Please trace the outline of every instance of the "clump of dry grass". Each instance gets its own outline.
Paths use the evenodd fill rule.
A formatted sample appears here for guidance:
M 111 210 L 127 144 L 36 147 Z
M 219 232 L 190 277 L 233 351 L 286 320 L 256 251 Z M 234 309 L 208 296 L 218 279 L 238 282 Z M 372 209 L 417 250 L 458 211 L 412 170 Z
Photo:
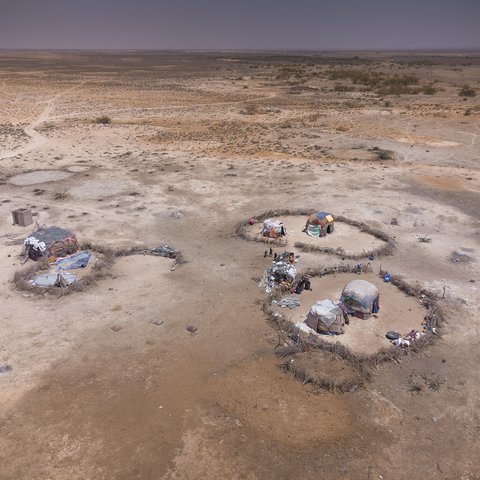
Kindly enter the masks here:
M 105 115 L 103 115 L 94 119 L 94 123 L 106 125 L 107 124 L 111 124 L 112 120 L 109 116 Z

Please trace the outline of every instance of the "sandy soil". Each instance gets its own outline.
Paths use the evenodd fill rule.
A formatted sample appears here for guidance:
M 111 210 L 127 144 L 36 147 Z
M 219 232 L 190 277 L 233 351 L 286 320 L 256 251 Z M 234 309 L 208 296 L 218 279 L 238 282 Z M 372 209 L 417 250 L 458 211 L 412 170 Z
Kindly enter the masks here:
M 458 86 L 468 83 L 480 93 L 480 58 L 478 53 L 331 53 L 313 54 L 137 52 L 4 52 L 0 52 L 0 296 L 2 303 L 0 338 L 0 478 L 5 480 L 156 479 L 456 479 L 478 479 L 480 371 L 478 304 L 480 299 L 478 265 L 480 254 L 479 96 L 462 99 Z M 273 352 L 279 337 L 267 324 L 261 306 L 265 297 L 257 283 L 270 259 L 263 259 L 264 244 L 233 238 L 234 226 L 259 212 L 275 209 L 317 208 L 362 221 L 397 238 L 396 254 L 372 261 L 373 272 L 383 268 L 438 293 L 449 320 L 441 340 L 420 355 L 380 366 L 369 386 L 350 394 L 317 393 L 280 370 Z M 59 298 L 47 294 L 39 297 L 15 290 L 10 282 L 20 265 L 21 242 L 32 230 L 11 225 L 11 209 L 31 207 L 38 223 L 73 228 L 79 240 L 114 248 L 169 244 L 182 251 L 188 262 L 171 271 L 171 260 L 139 256 L 118 259 L 107 278 L 85 291 Z M 339 76 L 346 70 L 381 71 L 395 83 L 395 75 L 415 75 L 419 81 L 410 93 L 390 94 Z M 339 257 L 303 252 L 299 264 L 315 267 L 343 262 Z M 408 321 L 417 326 L 420 314 L 412 303 Z M 469 261 L 455 261 L 457 251 L 469 253 Z M 422 90 L 433 81 L 436 90 L 432 96 Z M 104 114 L 112 120 L 106 125 L 95 120 Z M 359 235 L 347 239 L 354 252 Z M 342 238 L 339 226 L 329 242 Z M 382 320 L 390 305 L 382 302 Z M 185 330 L 189 324 L 199 329 L 193 334 Z M 416 235 L 431 239 L 421 244 Z
M 295 251 L 294 244 L 298 242 L 317 247 L 321 247 L 337 249 L 342 249 L 348 255 L 360 255 L 364 252 L 368 252 L 381 247 L 386 243 L 367 233 L 361 231 L 357 227 L 341 222 L 335 222 L 335 229 L 333 234 L 329 234 L 324 237 L 311 237 L 304 232 L 306 218 L 303 216 L 286 216 L 276 219 L 283 222 L 287 231 L 287 236 L 281 239 L 283 245 L 285 242 L 285 249 L 291 250 Z M 262 236 L 262 223 L 259 224 L 249 225 L 245 227 L 246 234 L 255 240 L 268 242 L 270 241 Z
M 312 291 L 303 291 L 301 295 L 289 295 L 300 300 L 300 307 L 292 310 L 285 308 L 275 307 L 274 309 L 284 314 L 294 323 L 304 322 L 310 308 L 318 300 L 330 299 L 334 302 L 338 302 L 344 286 L 351 281 L 359 278 L 363 278 L 376 286 L 380 293 L 380 310 L 376 316 L 366 320 L 350 317 L 350 324 L 345 326 L 345 334 L 334 336 L 321 335 L 322 339 L 332 342 L 339 342 L 346 345 L 354 352 L 371 354 L 383 348 L 388 348 L 391 344 L 385 336 L 387 331 L 393 330 L 405 335 L 414 329 L 422 331 L 421 325 L 426 312 L 417 299 L 407 296 L 391 284 L 383 282 L 377 275 L 370 273 L 360 276 L 353 274 L 343 274 L 312 279 Z

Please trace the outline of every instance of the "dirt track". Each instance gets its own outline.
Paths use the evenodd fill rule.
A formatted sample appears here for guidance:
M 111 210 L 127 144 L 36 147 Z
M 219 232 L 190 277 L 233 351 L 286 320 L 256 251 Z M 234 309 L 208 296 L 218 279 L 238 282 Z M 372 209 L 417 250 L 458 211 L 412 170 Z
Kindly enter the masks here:
M 478 85 L 480 57 L 365 54 L 357 61 L 350 56 L 232 55 L 236 62 L 224 62 L 225 54 L 1 53 L 0 58 L 0 206 L 0 293 L 3 303 L 0 337 L 0 366 L 9 365 L 13 370 L 0 374 L 0 479 L 319 479 L 477 479 L 479 467 L 479 415 L 478 290 L 480 178 L 476 137 L 479 126 L 478 96 L 463 102 L 456 84 Z M 345 395 L 315 391 L 281 371 L 273 351 L 279 340 L 260 310 L 265 295 L 256 285 L 270 259 L 263 259 L 264 245 L 233 238 L 234 225 L 257 213 L 277 208 L 308 208 L 319 209 L 360 220 L 397 238 L 395 255 L 374 260 L 372 267 L 400 274 L 446 297 L 441 303 L 449 318 L 442 339 L 421 355 L 379 367 L 370 386 Z M 20 242 L 31 230 L 11 225 L 10 210 L 31 205 L 39 223 L 73 228 L 80 240 L 116 248 L 167 243 L 182 251 L 188 262 L 170 272 L 171 260 L 137 256 L 119 259 L 107 279 L 88 290 L 57 299 L 50 295 L 39 297 L 14 290 L 10 282 L 19 264 Z M 382 97 L 345 81 L 354 91 L 336 91 L 329 69 L 380 68 L 391 74 L 417 74 L 421 85 L 437 78 L 438 93 Z M 71 176 L 46 183 L 10 182 L 12 176 L 38 170 L 70 171 Z M 334 265 L 342 260 L 335 256 L 301 253 L 303 266 Z M 469 252 L 471 262 L 451 262 L 453 251 Z M 372 147 L 392 151 L 392 158 L 380 160 Z M 113 122 L 102 126 L 93 120 L 107 114 Z M 431 243 L 418 243 L 417 235 L 428 235 Z M 194 335 L 184 330 L 190 323 L 199 328 Z

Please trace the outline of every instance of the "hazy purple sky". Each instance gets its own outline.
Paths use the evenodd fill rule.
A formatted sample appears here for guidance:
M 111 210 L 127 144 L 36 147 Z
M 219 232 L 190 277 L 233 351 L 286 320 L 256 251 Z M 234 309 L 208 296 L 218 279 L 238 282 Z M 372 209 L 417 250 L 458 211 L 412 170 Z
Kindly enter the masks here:
M 255 0 L 169 0 L 0 0 L 0 48 L 131 49 L 392 49 L 447 49 L 480 48 L 480 0 Z

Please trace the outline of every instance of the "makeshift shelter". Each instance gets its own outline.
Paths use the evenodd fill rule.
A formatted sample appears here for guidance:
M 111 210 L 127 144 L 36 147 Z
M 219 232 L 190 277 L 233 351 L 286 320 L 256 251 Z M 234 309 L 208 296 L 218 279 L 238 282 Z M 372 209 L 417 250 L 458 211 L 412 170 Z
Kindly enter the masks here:
M 317 212 L 309 216 L 307 220 L 305 230 L 308 235 L 318 237 L 322 237 L 334 232 L 334 218 L 330 213 L 326 212 Z
M 262 235 L 266 237 L 272 238 L 276 238 L 281 237 L 286 235 L 286 230 L 283 224 L 283 222 L 271 219 L 266 219 L 263 223 Z
M 343 334 L 345 322 L 343 311 L 329 299 L 325 300 L 317 301 L 311 308 L 306 318 L 306 324 L 318 333 L 333 334 Z
M 42 257 L 51 258 L 65 257 L 74 253 L 78 250 L 79 246 L 75 235 L 72 231 L 54 226 L 46 228 L 41 228 L 36 231 L 24 241 L 24 246 L 26 255 L 33 260 L 37 260 Z
M 379 312 L 379 291 L 375 286 L 367 281 L 360 279 L 352 281 L 345 286 L 341 295 L 340 304 L 346 313 L 353 315 L 359 318 L 366 319 L 370 318 L 371 314 Z
M 282 254 L 278 255 L 272 264 L 272 266 L 266 269 L 260 285 L 264 287 L 266 292 L 268 293 L 278 286 L 290 286 L 295 279 L 297 272 L 295 267 L 291 260 L 293 257 L 291 253 L 287 252 L 283 252 Z

